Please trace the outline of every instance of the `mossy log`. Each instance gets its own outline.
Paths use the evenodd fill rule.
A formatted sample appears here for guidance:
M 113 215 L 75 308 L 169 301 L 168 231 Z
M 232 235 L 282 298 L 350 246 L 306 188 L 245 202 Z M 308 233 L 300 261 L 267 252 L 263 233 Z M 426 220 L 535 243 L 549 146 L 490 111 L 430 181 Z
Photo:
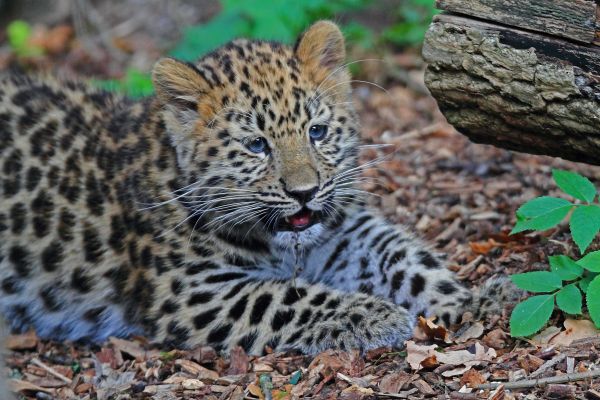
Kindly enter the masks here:
M 600 47 L 592 44 L 582 44 L 559 38 L 454 15 L 443 14 L 435 17 L 424 42 L 423 54 L 428 66 L 425 77 L 426 84 L 450 123 L 475 142 L 486 143 L 524 152 L 558 156 L 566 159 L 600 165 Z

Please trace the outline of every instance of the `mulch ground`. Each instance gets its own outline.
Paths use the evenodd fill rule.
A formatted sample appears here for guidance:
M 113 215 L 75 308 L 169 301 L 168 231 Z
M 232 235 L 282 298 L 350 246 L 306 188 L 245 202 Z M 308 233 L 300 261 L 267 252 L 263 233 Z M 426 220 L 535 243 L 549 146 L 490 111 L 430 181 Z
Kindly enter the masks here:
M 102 347 L 40 340 L 32 333 L 10 337 L 7 374 L 13 379 L 14 389 L 27 399 L 241 399 L 341 398 L 346 399 L 380 398 L 399 399 L 481 399 L 600 398 L 600 382 L 597 377 L 600 348 L 599 332 L 587 321 L 569 319 L 557 312 L 542 334 L 529 340 L 510 338 L 508 326 L 511 305 L 506 305 L 504 312 L 477 322 L 465 314 L 463 323 L 448 330 L 436 326 L 434 321 L 421 320 L 413 338 L 404 349 L 381 348 L 362 355 L 355 352 L 328 351 L 312 357 L 291 353 L 272 353 L 262 357 L 247 356 L 240 347 L 224 356 L 207 347 L 188 350 L 156 348 L 142 338 L 112 339 Z M 364 148 L 363 162 L 387 155 L 384 163 L 366 171 L 364 187 L 375 194 L 369 201 L 393 221 L 405 223 L 447 256 L 448 266 L 469 286 L 475 287 L 494 276 L 547 268 L 547 255 L 562 253 L 578 255 L 564 225 L 542 233 L 507 235 L 515 221 L 514 212 L 523 202 L 539 195 L 559 195 L 551 179 L 551 168 L 575 170 L 600 183 L 600 168 L 546 157 L 519 154 L 469 142 L 444 121 L 433 100 L 423 93 L 421 61 L 411 52 L 392 57 L 392 67 L 376 67 L 377 78 L 387 89 L 387 93 L 367 84 L 355 87 L 355 102 L 362 118 L 362 133 L 366 144 L 389 143 L 393 146 Z M 84 59 L 89 70 L 89 53 L 68 48 L 57 51 L 58 56 L 42 61 L 67 75 Z M 0 65 L 9 66 L 14 60 L 0 48 Z M 95 70 L 102 70 L 103 60 Z

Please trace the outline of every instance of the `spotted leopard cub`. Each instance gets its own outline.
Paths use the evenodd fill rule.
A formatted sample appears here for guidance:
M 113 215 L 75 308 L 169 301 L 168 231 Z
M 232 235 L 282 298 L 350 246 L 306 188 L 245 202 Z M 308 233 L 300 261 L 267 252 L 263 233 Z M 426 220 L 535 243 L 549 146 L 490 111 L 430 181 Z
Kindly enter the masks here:
M 344 38 L 334 23 L 318 22 L 304 33 L 293 48 L 277 43 L 237 39 L 192 64 L 162 58 L 152 71 L 157 96 L 136 102 L 77 83 L 9 76 L 0 82 L 0 308 L 16 330 L 34 327 L 40 336 L 61 339 L 102 341 L 109 336 L 143 334 L 174 346 L 212 345 L 223 350 L 240 344 L 250 353 L 261 353 L 266 346 L 314 353 L 327 348 L 363 349 L 402 344 L 411 334 L 416 314 L 436 314 L 447 324 L 457 319 L 466 308 L 479 306 L 479 300 L 458 283 L 433 252 L 399 226 L 394 226 L 364 207 L 354 186 L 362 168 L 357 165 L 358 123 L 351 101 L 350 77 L 344 63 Z

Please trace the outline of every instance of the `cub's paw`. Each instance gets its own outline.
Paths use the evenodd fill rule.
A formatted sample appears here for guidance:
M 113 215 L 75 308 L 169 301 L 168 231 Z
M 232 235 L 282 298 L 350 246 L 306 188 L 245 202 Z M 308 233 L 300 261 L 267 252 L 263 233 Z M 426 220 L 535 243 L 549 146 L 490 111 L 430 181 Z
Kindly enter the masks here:
M 337 349 L 346 350 L 357 349 L 364 351 L 385 346 L 400 347 L 404 345 L 404 341 L 411 337 L 415 323 L 414 318 L 402 307 L 377 298 L 365 296 L 358 296 L 348 299 L 348 304 L 341 303 L 336 309 L 324 313 L 322 317 L 309 327 L 293 347 L 297 348 L 308 354 L 313 354 L 328 349 Z

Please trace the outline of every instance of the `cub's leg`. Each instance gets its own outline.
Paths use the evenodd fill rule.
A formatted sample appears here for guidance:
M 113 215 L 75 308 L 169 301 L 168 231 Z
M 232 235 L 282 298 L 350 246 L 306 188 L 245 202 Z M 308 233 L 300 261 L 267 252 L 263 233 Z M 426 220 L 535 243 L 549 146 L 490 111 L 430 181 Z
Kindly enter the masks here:
M 177 294 L 157 306 L 157 339 L 176 346 L 192 346 L 200 344 L 208 344 L 220 349 L 229 349 L 239 344 L 250 354 L 261 354 L 266 345 L 278 350 L 297 349 L 309 355 L 330 348 L 348 349 L 355 348 L 366 350 L 383 346 L 401 345 L 412 333 L 413 320 L 405 309 L 381 298 L 360 294 L 343 293 L 322 285 L 311 285 L 299 279 L 294 286 L 290 282 L 274 281 L 259 281 L 240 271 L 201 276 L 202 284 L 193 289 L 194 283 L 187 289 L 182 281 L 174 281 Z
M 474 297 L 471 292 L 455 279 L 452 272 L 447 269 L 437 255 L 421 242 L 405 231 L 401 226 L 393 225 L 368 210 L 357 213 L 341 227 L 338 234 L 324 246 L 309 256 L 306 274 L 316 280 L 346 292 L 359 292 L 383 297 L 409 310 L 414 317 L 419 314 L 436 315 L 447 325 L 459 321 L 464 311 L 469 310 L 474 306 Z

